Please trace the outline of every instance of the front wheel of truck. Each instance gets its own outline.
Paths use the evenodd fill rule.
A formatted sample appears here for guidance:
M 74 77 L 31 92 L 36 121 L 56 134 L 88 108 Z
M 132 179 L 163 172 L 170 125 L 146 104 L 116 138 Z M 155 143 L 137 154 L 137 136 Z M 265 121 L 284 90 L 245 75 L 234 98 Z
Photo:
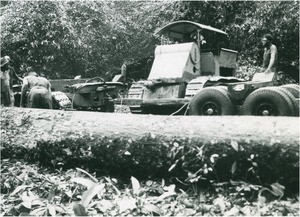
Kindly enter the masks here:
M 235 112 L 233 103 L 227 91 L 221 88 L 215 87 L 207 87 L 202 90 L 193 97 L 189 104 L 189 115 L 207 116 L 222 115 L 233 115 Z

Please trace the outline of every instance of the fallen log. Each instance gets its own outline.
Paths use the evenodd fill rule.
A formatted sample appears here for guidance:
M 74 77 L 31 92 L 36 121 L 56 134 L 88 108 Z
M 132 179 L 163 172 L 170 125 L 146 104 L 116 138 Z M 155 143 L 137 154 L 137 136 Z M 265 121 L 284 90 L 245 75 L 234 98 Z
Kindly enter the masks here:
M 156 177 L 175 177 L 192 182 L 203 178 L 214 181 L 245 180 L 252 182 L 272 183 L 278 181 L 286 185 L 295 185 L 299 178 L 299 118 L 289 117 L 222 116 L 216 117 L 182 116 L 161 116 L 90 112 L 10 108 L 1 108 L 1 150 L 2 158 L 22 158 L 31 161 L 37 161 L 44 165 L 57 166 L 58 161 L 65 167 L 77 166 L 87 168 L 100 174 L 127 177 L 132 175 L 139 178 Z M 294 187 L 298 189 L 298 183 Z

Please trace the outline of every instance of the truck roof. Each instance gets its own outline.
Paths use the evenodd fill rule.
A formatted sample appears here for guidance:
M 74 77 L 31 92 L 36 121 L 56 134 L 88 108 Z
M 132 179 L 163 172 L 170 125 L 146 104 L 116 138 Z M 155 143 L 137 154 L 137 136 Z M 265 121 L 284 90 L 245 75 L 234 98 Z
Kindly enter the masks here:
M 190 34 L 198 29 L 203 29 L 226 35 L 227 35 L 227 33 L 219 29 L 206 25 L 190 21 L 182 20 L 181 21 L 177 21 L 170 23 L 163 27 L 159 30 L 156 33 L 160 35 L 164 35 L 176 37 L 176 35 L 181 35 Z

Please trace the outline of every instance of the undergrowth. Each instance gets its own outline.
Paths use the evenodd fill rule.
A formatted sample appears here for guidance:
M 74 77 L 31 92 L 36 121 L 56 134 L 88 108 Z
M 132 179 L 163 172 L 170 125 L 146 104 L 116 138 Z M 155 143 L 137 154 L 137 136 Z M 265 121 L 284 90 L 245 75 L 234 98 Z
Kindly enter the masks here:
M 1 214 L 5 216 L 18 216 L 22 215 L 39 216 L 47 215 L 52 216 L 85 216 L 89 215 L 106 216 L 160 216 L 172 216 L 176 215 L 185 216 L 214 216 L 218 215 L 235 216 L 299 216 L 299 197 L 295 196 L 282 199 L 284 194 L 284 187 L 278 183 L 274 183 L 268 187 L 251 184 L 245 181 L 235 181 L 214 183 L 209 186 L 204 187 L 195 181 L 196 176 L 190 175 L 189 179 L 179 184 L 166 179 L 146 179 L 140 181 L 133 176 L 129 179 L 123 180 L 107 176 L 100 176 L 96 173 L 90 173 L 80 168 L 76 168 L 64 170 L 59 163 L 53 162 L 53 168 L 39 166 L 16 160 L 1 159 Z M 203 172 L 210 169 L 203 167 Z M 210 159 L 214 161 L 215 155 Z

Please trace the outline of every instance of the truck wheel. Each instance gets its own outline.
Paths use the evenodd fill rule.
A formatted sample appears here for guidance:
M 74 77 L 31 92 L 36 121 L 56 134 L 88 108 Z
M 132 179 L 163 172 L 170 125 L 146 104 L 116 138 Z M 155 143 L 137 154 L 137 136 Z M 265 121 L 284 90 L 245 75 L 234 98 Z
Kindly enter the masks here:
M 288 85 L 279 86 L 287 90 L 293 94 L 295 98 L 299 98 L 300 92 L 300 86 L 296 84 L 286 84 Z
M 280 91 L 280 89 L 272 87 L 267 87 L 265 88 L 261 88 L 254 91 L 247 97 L 243 105 L 242 112 L 243 115 L 270 116 L 294 116 L 294 109 L 292 103 L 290 99 L 284 92 Z
M 291 104 L 292 108 L 293 106 L 294 116 L 299 116 L 299 105 L 295 97 L 292 93 L 292 92 L 287 89 L 283 87 L 273 87 L 283 92 L 288 96 L 291 101 L 292 106 Z
M 194 96 L 190 102 L 189 107 L 189 115 L 201 115 L 199 116 L 206 115 L 233 115 L 234 113 L 234 107 L 231 99 L 230 98 L 229 93 L 225 90 L 221 88 L 215 87 L 207 87 L 202 90 Z

